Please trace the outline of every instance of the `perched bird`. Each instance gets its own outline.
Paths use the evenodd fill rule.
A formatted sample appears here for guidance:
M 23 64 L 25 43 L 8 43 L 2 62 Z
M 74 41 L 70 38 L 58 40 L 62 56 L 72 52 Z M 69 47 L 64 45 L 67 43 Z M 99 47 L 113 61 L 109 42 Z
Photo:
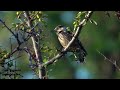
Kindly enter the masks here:
M 80 62 L 84 62 L 85 58 L 87 54 L 87 53 L 82 44 L 77 37 L 75 40 L 68 49 L 68 52 L 73 52 L 77 61 L 78 59 Z M 69 31 L 67 31 L 66 27 L 62 26 L 63 25 L 59 25 L 53 30 L 55 30 L 58 37 L 58 39 L 63 48 L 65 48 L 71 40 L 74 34 Z

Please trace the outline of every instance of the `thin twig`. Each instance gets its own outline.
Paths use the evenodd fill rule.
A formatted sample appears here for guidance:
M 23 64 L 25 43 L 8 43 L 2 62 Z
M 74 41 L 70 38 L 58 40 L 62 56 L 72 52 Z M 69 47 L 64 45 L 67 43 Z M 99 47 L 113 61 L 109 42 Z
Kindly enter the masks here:
M 19 58 L 23 56 L 18 56 L 16 57 L 12 59 L 11 59 L 4 64 L 6 64 L 10 62 Z
M 104 60 L 107 60 L 111 63 L 120 71 L 120 67 L 117 65 L 116 61 L 111 61 L 113 60 L 109 59 L 99 51 L 97 50 L 98 53 L 104 57 Z
M 0 61 L 10 58 L 12 55 L 18 51 L 18 47 L 16 47 L 12 52 L 6 55 L 7 56 L 0 60 Z
M 18 43 L 19 47 L 21 44 L 21 43 L 18 37 L 18 35 L 13 32 L 5 23 L 5 22 L 0 19 L 0 22 L 9 30 L 16 39 Z
M 85 25 L 92 15 L 93 11 L 88 11 L 88 12 L 85 17 L 86 18 L 82 20 L 77 28 L 77 29 L 74 35 L 71 40 L 66 47 L 67 48 L 63 48 L 65 49 L 60 53 L 58 54 L 54 57 L 43 64 L 42 65 L 42 66 L 46 65 L 50 65 L 51 64 L 56 60 L 63 56 L 67 51 L 70 46 L 79 35 L 81 30 L 82 30 L 83 26 Z
M 11 41 L 12 38 L 10 36 L 10 47 L 12 53 L 12 39 Z
M 5 22 L 0 19 L 0 22 L 10 31 L 13 35 L 13 36 L 17 37 L 16 36 L 12 30 L 5 24 Z

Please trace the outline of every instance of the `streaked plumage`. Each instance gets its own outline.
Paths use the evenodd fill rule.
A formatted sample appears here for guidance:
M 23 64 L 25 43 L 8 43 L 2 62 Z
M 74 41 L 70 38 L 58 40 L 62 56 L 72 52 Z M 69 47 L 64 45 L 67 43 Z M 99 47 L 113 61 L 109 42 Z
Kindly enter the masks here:
M 64 48 L 65 48 L 72 38 L 73 37 L 73 33 L 70 32 L 65 29 L 67 28 L 61 25 L 58 25 L 55 29 L 56 33 L 58 37 L 58 39 L 60 43 L 63 47 Z M 76 39 L 69 48 L 68 50 L 69 52 L 73 52 L 76 56 L 76 57 L 80 62 L 84 62 L 85 56 L 86 58 L 87 53 L 82 44 L 78 39 Z

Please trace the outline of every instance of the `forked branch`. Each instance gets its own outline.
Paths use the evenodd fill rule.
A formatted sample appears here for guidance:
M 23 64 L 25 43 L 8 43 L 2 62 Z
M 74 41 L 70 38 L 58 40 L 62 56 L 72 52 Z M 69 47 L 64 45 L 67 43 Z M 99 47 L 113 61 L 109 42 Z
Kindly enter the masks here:
M 70 46 L 79 35 L 81 30 L 82 30 L 83 26 L 85 25 L 92 15 L 93 13 L 93 11 L 88 11 L 88 12 L 85 17 L 79 24 L 79 26 L 78 26 L 76 31 L 74 35 L 71 40 L 66 47 L 67 48 L 63 48 L 65 49 L 60 53 L 58 54 L 54 57 L 43 64 L 42 66 L 46 65 L 50 65 L 51 64 L 55 61 L 63 56 L 67 51 Z

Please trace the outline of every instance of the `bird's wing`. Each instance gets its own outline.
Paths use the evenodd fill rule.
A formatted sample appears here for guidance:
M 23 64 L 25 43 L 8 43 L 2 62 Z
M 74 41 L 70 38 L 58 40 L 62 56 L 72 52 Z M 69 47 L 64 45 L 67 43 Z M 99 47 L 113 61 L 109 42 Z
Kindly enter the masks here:
M 87 56 L 87 52 L 80 41 L 77 39 L 79 41 L 77 41 L 80 47 L 85 53 Z

